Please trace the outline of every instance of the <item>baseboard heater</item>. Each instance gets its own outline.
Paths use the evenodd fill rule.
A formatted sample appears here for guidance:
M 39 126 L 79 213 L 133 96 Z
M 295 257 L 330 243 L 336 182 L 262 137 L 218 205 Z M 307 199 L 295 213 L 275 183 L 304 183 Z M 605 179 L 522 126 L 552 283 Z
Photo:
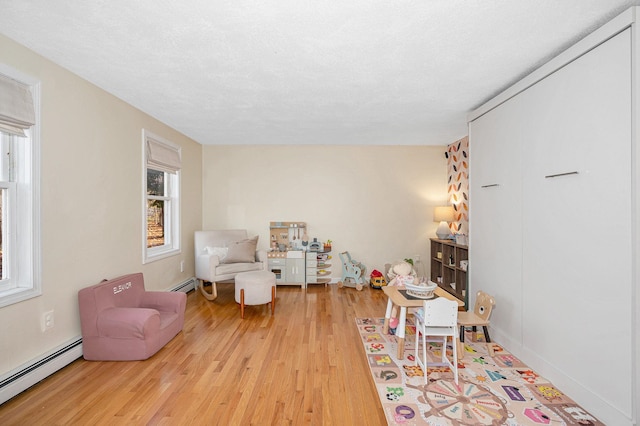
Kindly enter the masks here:
M 195 289 L 196 281 L 195 277 L 192 277 L 183 282 L 178 284 L 170 289 L 170 291 L 188 292 Z
M 36 359 L 10 372 L 0 380 L 0 405 L 15 396 L 59 370 L 72 362 L 82 356 L 82 340 L 80 336 L 71 341 Z
M 25 390 L 43 380 L 82 356 L 82 338 L 79 336 L 50 352 L 23 365 L 5 375 L 0 378 L 0 404 L 2 404 Z M 195 289 L 196 279 L 192 277 L 185 281 L 174 286 L 170 291 L 188 292 Z

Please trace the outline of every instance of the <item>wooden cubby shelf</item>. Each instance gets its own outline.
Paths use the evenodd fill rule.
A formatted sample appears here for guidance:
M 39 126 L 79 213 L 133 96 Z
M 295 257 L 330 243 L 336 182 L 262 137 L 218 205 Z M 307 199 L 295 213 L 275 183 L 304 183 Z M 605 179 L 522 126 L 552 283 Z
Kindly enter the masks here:
M 440 287 L 464 302 L 466 308 L 468 304 L 467 277 L 467 272 L 468 258 L 468 246 L 459 245 L 450 240 L 442 240 L 431 237 L 430 242 L 431 260 L 430 277 L 431 281 L 436 282 Z

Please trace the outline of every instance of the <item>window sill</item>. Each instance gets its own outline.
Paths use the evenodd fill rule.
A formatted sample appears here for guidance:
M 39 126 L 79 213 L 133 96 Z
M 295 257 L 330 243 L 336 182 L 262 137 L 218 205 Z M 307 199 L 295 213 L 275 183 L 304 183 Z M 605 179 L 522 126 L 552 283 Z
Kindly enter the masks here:
M 143 264 L 151 263 L 158 260 L 164 259 L 170 257 L 175 256 L 181 253 L 181 248 L 169 248 L 171 249 L 166 249 L 153 252 L 149 254 L 149 250 L 145 251 L 143 258 Z
M 4 290 L 0 290 L 0 307 L 4 307 L 30 299 L 36 297 L 40 296 L 42 293 L 40 289 L 19 287 L 17 288 L 8 289 Z

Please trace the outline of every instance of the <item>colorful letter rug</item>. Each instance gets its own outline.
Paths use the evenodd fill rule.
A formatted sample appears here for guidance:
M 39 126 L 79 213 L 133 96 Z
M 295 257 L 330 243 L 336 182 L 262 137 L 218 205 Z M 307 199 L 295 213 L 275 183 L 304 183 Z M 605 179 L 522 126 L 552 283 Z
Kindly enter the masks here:
M 428 367 L 428 381 L 425 386 L 422 369 L 415 363 L 414 353 L 415 341 L 415 328 L 412 317 L 407 319 L 405 343 L 404 360 L 397 360 L 397 343 L 395 335 L 383 333 L 383 318 L 355 318 L 361 336 L 369 366 L 389 425 L 558 425 L 604 425 L 546 380 L 498 345 L 494 344 L 494 355 L 490 356 L 486 345 L 483 341 L 472 342 L 470 330 L 465 336 L 464 358 L 459 353 L 459 386 L 455 385 L 452 372 L 449 367 Z M 441 362 L 441 343 L 427 343 L 429 362 Z M 451 346 L 446 349 L 451 353 Z

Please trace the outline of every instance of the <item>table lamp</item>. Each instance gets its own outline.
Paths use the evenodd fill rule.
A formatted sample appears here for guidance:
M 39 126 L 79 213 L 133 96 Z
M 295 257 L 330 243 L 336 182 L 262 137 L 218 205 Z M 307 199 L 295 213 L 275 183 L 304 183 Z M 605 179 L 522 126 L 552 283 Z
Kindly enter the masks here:
M 451 232 L 449 228 L 448 222 L 452 222 L 454 219 L 454 210 L 452 206 L 439 206 L 434 208 L 434 222 L 439 222 L 439 225 L 436 231 L 436 234 L 439 239 L 445 239 L 451 235 Z

